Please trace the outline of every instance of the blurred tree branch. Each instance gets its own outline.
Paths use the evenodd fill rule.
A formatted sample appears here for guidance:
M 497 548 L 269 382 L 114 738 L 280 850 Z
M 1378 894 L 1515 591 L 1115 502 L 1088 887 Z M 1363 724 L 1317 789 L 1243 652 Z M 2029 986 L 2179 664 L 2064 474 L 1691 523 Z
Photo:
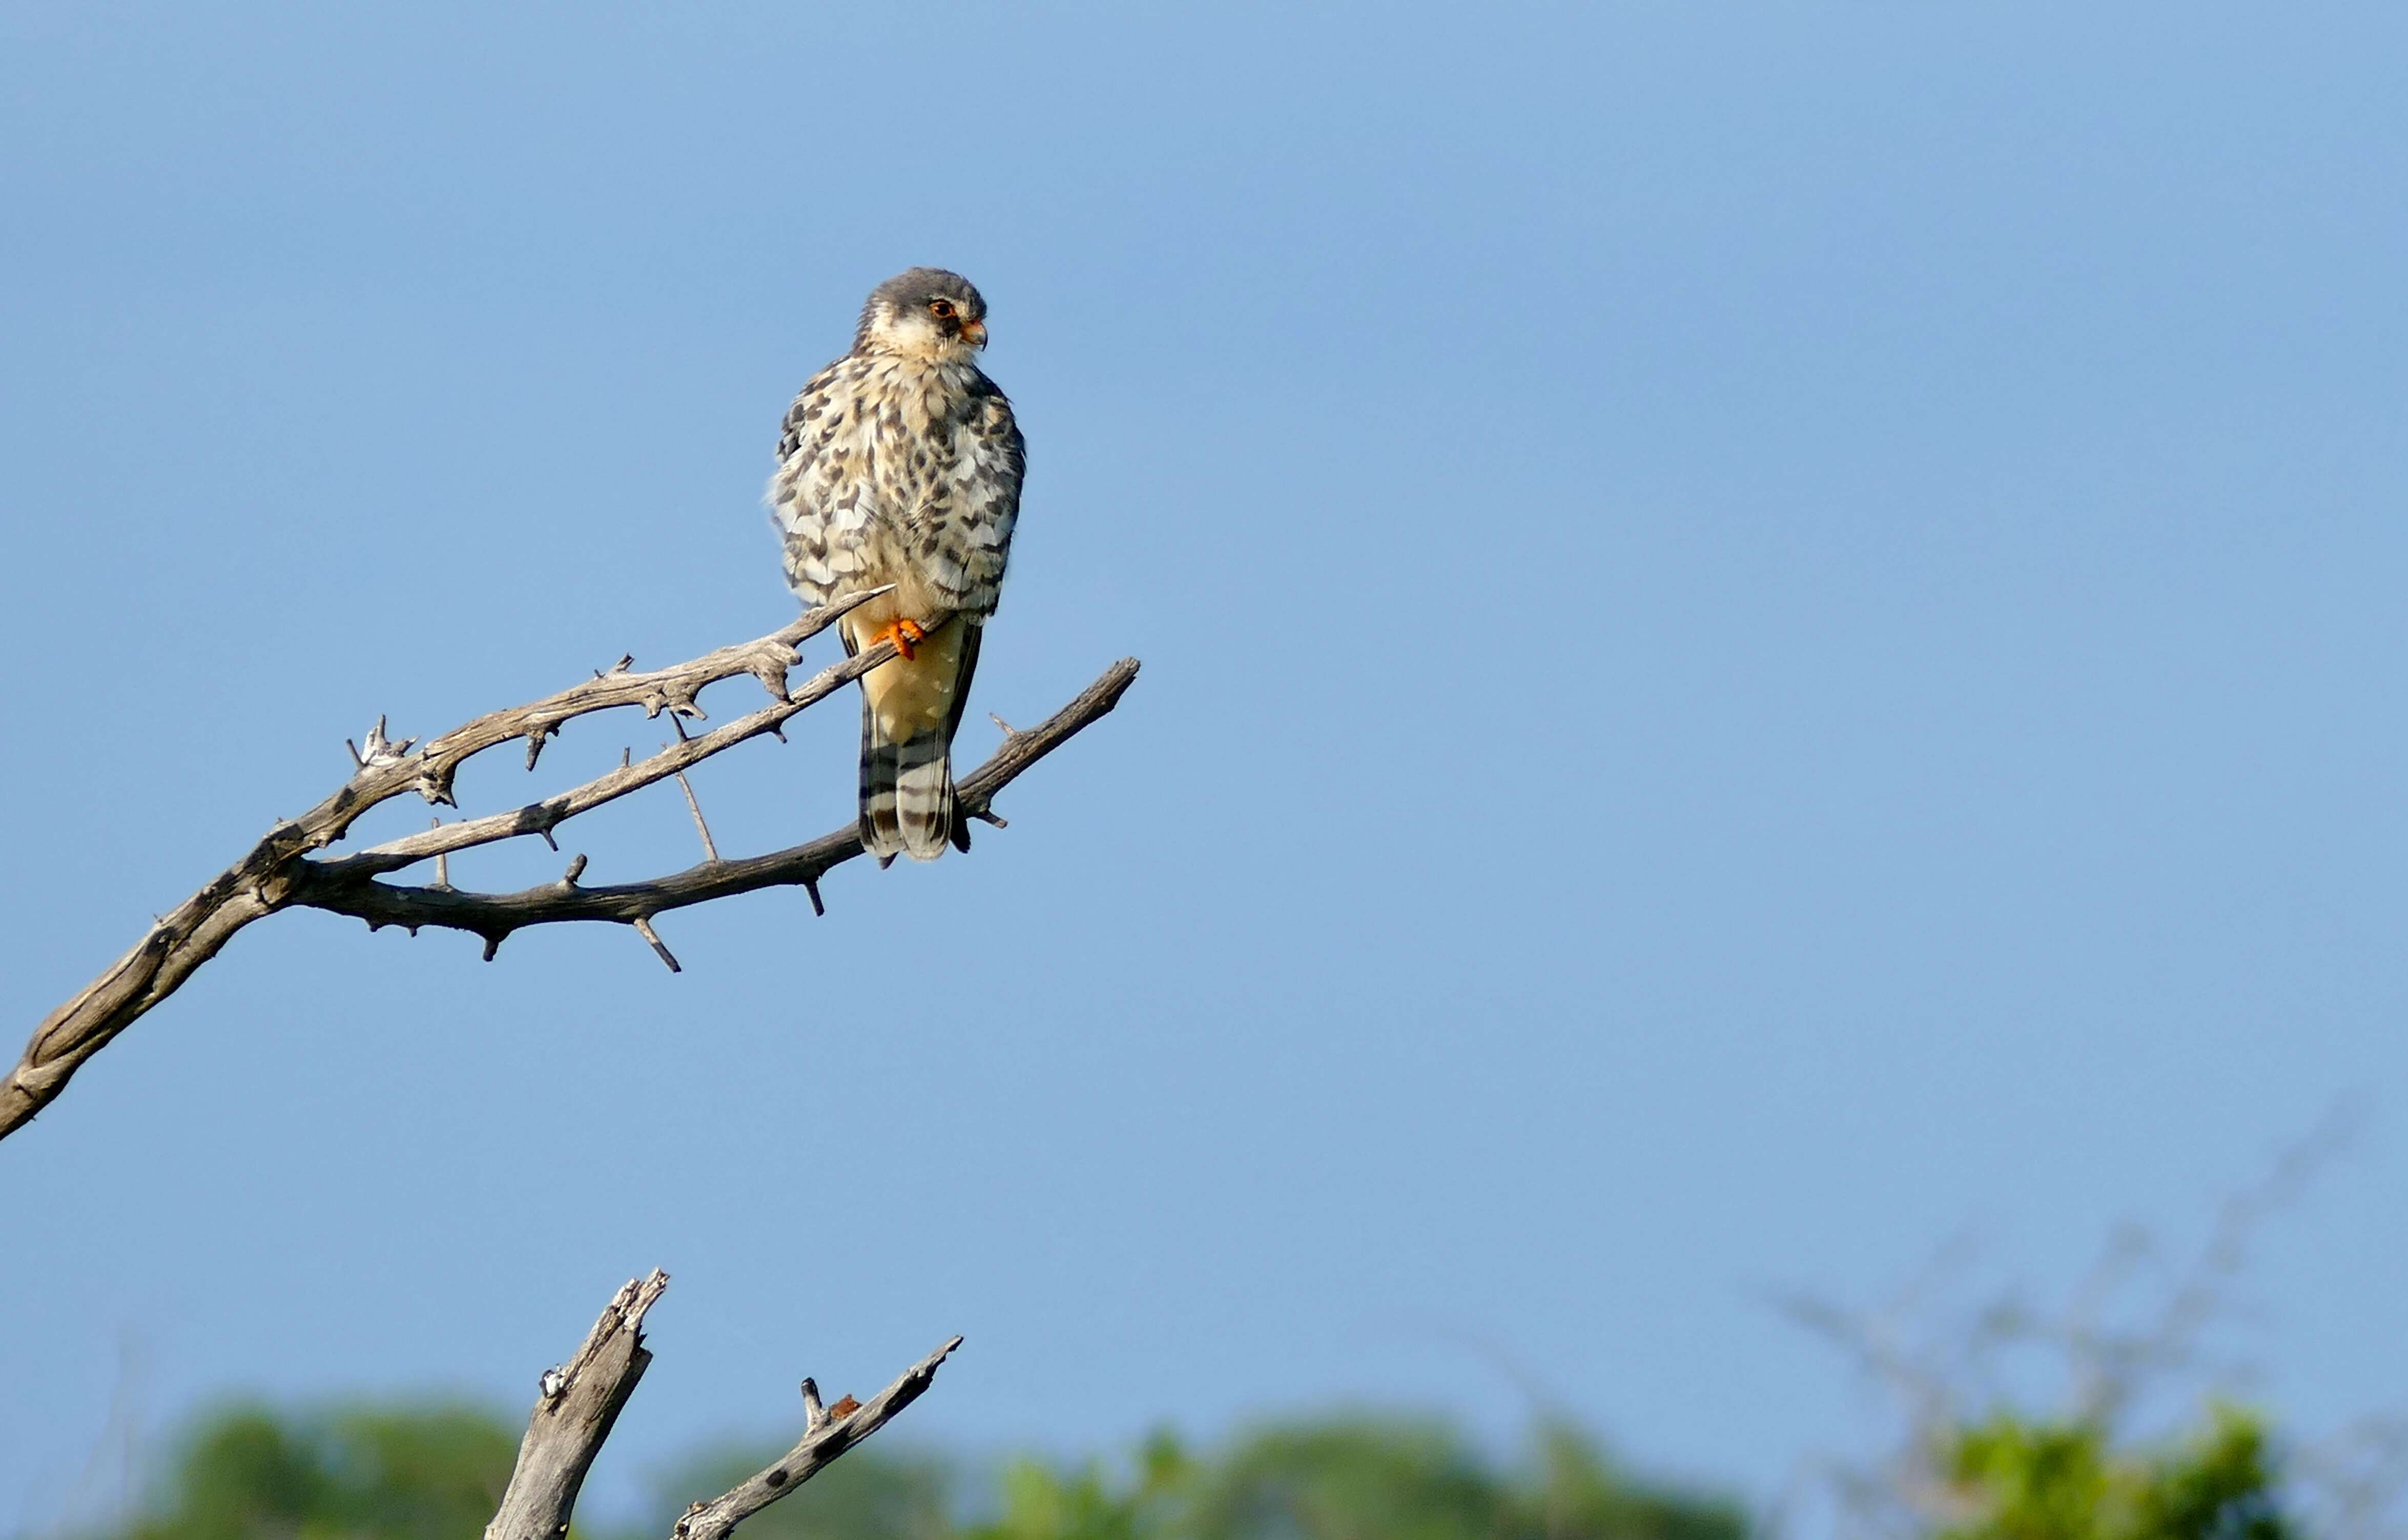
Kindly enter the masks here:
M 895 655 L 892 642 L 881 643 L 788 689 L 796 648 L 881 589 L 811 611 L 778 632 L 661 670 L 635 672 L 628 658 L 591 679 L 530 704 L 484 714 L 421 746 L 387 738 L 382 719 L 352 753 L 355 771 L 345 784 L 300 817 L 279 822 L 236 863 L 153 924 L 133 948 L 40 1022 L 17 1065 L 0 1082 L 0 1139 L 22 1127 L 57 1096 L 76 1071 L 130 1024 L 166 998 L 247 924 L 288 907 L 315 907 L 384 925 L 451 927 L 481 935 L 489 961 L 509 933 L 530 925 L 573 921 L 622 923 L 637 931 L 673 970 L 678 964 L 651 925 L 656 913 L 776 885 L 802 885 L 819 911 L 818 877 L 861 851 L 851 826 L 788 850 L 723 861 L 695 808 L 706 852 L 701 864 L 646 882 L 580 888 L 585 859 L 575 857 L 559 881 L 513 894 L 471 893 L 451 887 L 444 859 L 455 851 L 529 834 L 551 843 L 560 823 L 685 770 L 736 745 L 780 730 L 784 722 Z M 745 674 L 761 680 L 771 702 L 710 731 L 679 742 L 567 791 L 506 812 L 448 824 L 345 855 L 311 858 L 342 839 L 364 812 L 408 793 L 448 806 L 461 764 L 499 745 L 523 741 L 530 771 L 547 740 L 572 718 L 625 706 L 703 720 L 696 697 L 707 685 Z M 959 784 L 959 813 L 1001 826 L 991 801 L 1010 779 L 1115 706 L 1139 668 L 1124 659 L 1040 727 L 1010 732 L 995 755 Z M 432 885 L 404 888 L 377 878 L 431 859 L 437 863 Z
M 2189 1258 L 2173 1257 L 2140 1225 L 2123 1224 L 2061 1306 L 2032 1303 L 2014 1290 L 1979 1301 L 1970 1313 L 1945 1307 L 1968 1256 L 1962 1244 L 1947 1248 L 1885 1305 L 1862 1310 L 1809 1294 L 1777 1294 L 1773 1302 L 1788 1318 L 1839 1347 L 1869 1379 L 1887 1390 L 1903 1414 L 1898 1436 L 1872 1459 L 1833 1462 L 1825 1470 L 1839 1533 L 1960 1540 L 2040 1532 L 2025 1522 L 2037 1505 L 2071 1504 L 2107 1527 L 2044 1533 L 2119 1536 L 2137 1532 L 2114 1526 L 2179 1492 L 2216 1496 L 2184 1523 L 2144 1532 L 2155 1537 L 2214 1533 L 2270 1540 L 2300 1531 L 2337 1538 L 2396 1534 L 2399 1500 L 2408 1489 L 2408 1429 L 2374 1419 L 2320 1444 L 2272 1436 L 2260 1420 L 2219 1398 L 2252 1376 L 2215 1350 L 2210 1333 L 2232 1313 L 2234 1292 L 2256 1238 L 2355 1137 L 2359 1117 L 2345 1102 L 2278 1154 L 2263 1176 L 2225 1197 L 2202 1246 Z
M 545 1372 L 509 1482 L 484 1540 L 564 1540 L 584 1476 L 652 1360 L 641 1336 L 644 1315 L 668 1285 L 665 1272 L 623 1285 L 568 1363 Z M 673 1527 L 673 1540 L 722 1540 L 744 1519 L 788 1494 L 897 1415 L 929 1387 L 937 1370 L 963 1340 L 955 1335 L 864 1405 L 847 1395 L 833 1407 L 823 1406 L 813 1379 L 801 1381 L 807 1423 L 803 1438 L 787 1455 L 714 1500 L 695 1503 Z

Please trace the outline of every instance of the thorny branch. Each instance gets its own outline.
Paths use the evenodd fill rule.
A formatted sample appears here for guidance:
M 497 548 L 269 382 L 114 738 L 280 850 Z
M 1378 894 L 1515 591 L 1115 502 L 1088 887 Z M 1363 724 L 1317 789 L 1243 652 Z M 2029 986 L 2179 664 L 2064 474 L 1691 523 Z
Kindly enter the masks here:
M 529 834 L 550 842 L 565 820 L 666 778 L 736 745 L 768 733 L 895 655 L 884 642 L 788 688 L 796 647 L 884 589 L 840 599 L 770 635 L 665 669 L 638 673 L 624 656 L 611 670 L 539 701 L 482 715 L 412 749 L 415 739 L 389 739 L 381 718 L 362 745 L 350 746 L 355 770 L 346 783 L 303 816 L 278 823 L 236 863 L 153 924 L 133 948 L 39 1023 L 20 1062 L 0 1082 L 0 1139 L 17 1131 L 57 1096 L 76 1071 L 132 1022 L 166 998 L 247 924 L 282 909 L 302 905 L 358 917 L 372 926 L 450 927 L 482 936 L 488 960 L 511 932 L 531 925 L 572 921 L 619 922 L 636 930 L 673 970 L 678 964 L 651 924 L 659 912 L 777 885 L 802 885 L 820 912 L 819 877 L 861 852 L 851 826 L 785 851 L 719 860 L 707 834 L 704 863 L 652 881 L 581 888 L 584 856 L 576 857 L 557 882 L 516 893 L 484 894 L 452 888 L 442 859 L 463 849 Z M 572 789 L 509 811 L 444 824 L 348 854 L 319 857 L 372 807 L 408 793 L 450 806 L 458 769 L 474 755 L 523 740 L 531 770 L 547 740 L 572 718 L 624 706 L 705 720 L 695 699 L 708 685 L 744 674 L 761 680 L 770 703 L 658 751 Z M 991 800 L 1028 766 L 1114 707 L 1139 670 L 1135 660 L 1122 660 L 1039 728 L 1010 734 L 989 761 L 958 784 L 960 816 L 1001 825 Z M 432 885 L 408 888 L 377 879 L 433 858 L 437 867 Z
M 848 827 L 804 845 L 760 856 L 704 862 L 677 874 L 639 883 L 582 887 L 572 877 L 509 894 L 475 893 L 437 887 L 405 887 L 371 880 L 376 867 L 351 864 L 379 859 L 377 850 L 309 864 L 290 902 L 358 918 L 374 926 L 448 927 L 480 934 L 491 951 L 514 930 L 538 924 L 582 920 L 638 924 L 668 910 L 772 886 L 814 886 L 826 871 L 863 853 L 854 829 Z M 957 784 L 957 809 L 966 818 L 982 817 L 996 793 L 1036 761 L 1111 709 L 1138 673 L 1136 662 L 1124 659 L 1045 723 L 1009 736 L 988 762 Z M 472 822 L 411 836 L 411 842 L 469 830 Z
M 571 1361 L 540 1376 L 538 1394 L 508 1489 L 483 1540 L 564 1540 L 583 1478 L 652 1359 L 642 1337 L 643 1316 L 666 1287 L 668 1277 L 657 1269 L 642 1280 L 632 1280 L 619 1289 Z M 802 1439 L 787 1455 L 715 1500 L 695 1503 L 673 1527 L 672 1540 L 723 1540 L 745 1518 L 784 1496 L 882 1426 L 928 1388 L 938 1368 L 963 1341 L 956 1335 L 910 1369 L 866 1405 L 847 1395 L 833 1407 L 822 1407 L 814 1380 L 801 1382 L 807 1424 Z

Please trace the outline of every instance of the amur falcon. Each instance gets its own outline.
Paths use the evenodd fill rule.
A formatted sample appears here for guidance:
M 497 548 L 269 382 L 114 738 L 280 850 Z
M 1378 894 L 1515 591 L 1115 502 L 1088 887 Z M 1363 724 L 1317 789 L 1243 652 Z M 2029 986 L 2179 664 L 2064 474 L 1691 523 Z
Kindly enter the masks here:
M 877 286 L 864 306 L 852 350 L 810 378 L 785 415 L 768 498 L 782 543 L 785 580 L 807 606 L 891 583 L 893 592 L 849 612 L 838 624 L 849 655 L 891 638 L 899 655 L 864 677 L 858 825 L 863 847 L 884 865 L 899 853 L 934 861 L 950 842 L 969 847 L 956 816 L 949 753 L 976 667 L 984 621 L 995 612 L 1020 501 L 1025 449 L 1008 400 L 975 363 L 986 337 L 984 299 L 968 280 L 947 270 L 915 267 Z

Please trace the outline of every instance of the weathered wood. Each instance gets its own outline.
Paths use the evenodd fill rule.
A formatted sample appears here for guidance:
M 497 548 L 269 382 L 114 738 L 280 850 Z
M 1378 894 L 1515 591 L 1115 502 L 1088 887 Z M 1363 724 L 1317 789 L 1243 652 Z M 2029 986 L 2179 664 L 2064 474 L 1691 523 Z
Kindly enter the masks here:
M 890 1420 L 930 1387 L 938 1368 L 964 1340 L 956 1335 L 912 1367 L 871 1401 L 835 1417 L 821 1411 L 814 1383 L 804 1381 L 808 1421 L 804 1437 L 787 1454 L 714 1500 L 695 1503 L 672 1528 L 671 1540 L 724 1540 L 742 1520 L 787 1495 Z
M 638 883 L 581 886 L 569 877 L 511 893 L 469 892 L 443 886 L 406 887 L 372 880 L 372 871 L 337 861 L 308 863 L 289 903 L 359 918 L 373 926 L 443 927 L 478 934 L 493 948 L 517 929 L 547 923 L 595 921 L 634 924 L 663 912 L 774 886 L 811 886 L 829 870 L 863 853 L 854 829 L 849 826 L 804 845 L 757 856 L 705 862 L 671 876 Z M 1136 660 L 1123 660 L 1044 723 L 1033 729 L 1010 732 L 993 757 L 957 784 L 957 810 L 964 819 L 991 817 L 993 797 L 1026 768 L 1112 709 L 1140 670 Z
M 629 1281 L 617 1291 L 571 1361 L 542 1375 L 538 1397 L 504 1499 L 483 1540 L 564 1540 L 582 1481 L 651 1360 L 640 1331 L 645 1313 L 666 1287 L 667 1276 L 656 1269 L 645 1279 Z M 720 1540 L 750 1515 L 786 1495 L 889 1421 L 928 1388 L 939 1367 L 964 1340 L 957 1335 L 911 1368 L 865 1406 L 844 1400 L 832 1409 L 821 1406 L 814 1381 L 802 1381 L 807 1425 L 803 1438 L 787 1455 L 716 1499 L 694 1504 L 672 1529 L 676 1540 Z
M 246 925 L 283 908 L 304 905 L 355 915 L 373 925 L 446 926 L 484 935 L 489 958 L 505 935 L 528 924 L 603 920 L 646 930 L 653 914 L 770 885 L 804 885 L 819 908 L 818 877 L 860 851 L 851 828 L 774 854 L 712 863 L 652 882 L 580 889 L 580 857 L 560 882 L 519 894 L 473 894 L 449 887 L 404 888 L 372 880 L 380 875 L 485 843 L 530 834 L 546 839 L 566 820 L 682 772 L 705 759 L 766 734 L 895 654 L 883 642 L 788 690 L 796 648 L 883 588 L 813 610 L 780 631 L 660 671 L 634 672 L 627 662 L 542 700 L 482 715 L 419 747 L 386 739 L 382 721 L 352 753 L 356 770 L 345 784 L 303 816 L 278 823 L 239 860 L 156 922 L 135 947 L 39 1023 L 17 1065 L 0 1082 L 0 1139 L 22 1127 L 61 1093 L 73 1074 L 125 1028 L 168 996 Z M 477 753 L 523 740 L 532 769 L 543 744 L 572 718 L 625 706 L 703 719 L 695 698 L 710 684 L 742 675 L 761 679 L 771 704 L 560 794 L 505 813 L 449 824 L 344 856 L 311 857 L 339 841 L 368 809 L 406 793 L 450 805 L 457 769 Z M 961 814 L 999 823 L 989 805 L 996 790 L 1113 706 L 1138 670 L 1125 659 L 1040 729 L 1015 734 L 961 787 Z M 673 967 L 666 948 L 646 937 Z
M 656 1268 L 648 1277 L 624 1284 L 607 1305 L 578 1351 L 566 1364 L 547 1371 L 538 1380 L 538 1393 L 514 1469 L 496 1516 L 484 1531 L 485 1540 L 563 1540 L 588 1470 L 651 1361 L 640 1331 L 645 1313 L 666 1287 L 667 1276 Z

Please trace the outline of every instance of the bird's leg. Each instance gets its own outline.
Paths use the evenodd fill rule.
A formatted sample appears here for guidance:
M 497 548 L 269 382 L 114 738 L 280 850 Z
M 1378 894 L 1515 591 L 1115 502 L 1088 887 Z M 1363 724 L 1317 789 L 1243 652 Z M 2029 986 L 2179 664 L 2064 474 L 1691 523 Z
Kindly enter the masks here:
M 867 645 L 873 646 L 882 641 L 892 641 L 899 657 L 907 662 L 914 658 L 917 645 L 925 639 L 926 633 L 917 622 L 908 619 L 898 619 L 870 634 Z

